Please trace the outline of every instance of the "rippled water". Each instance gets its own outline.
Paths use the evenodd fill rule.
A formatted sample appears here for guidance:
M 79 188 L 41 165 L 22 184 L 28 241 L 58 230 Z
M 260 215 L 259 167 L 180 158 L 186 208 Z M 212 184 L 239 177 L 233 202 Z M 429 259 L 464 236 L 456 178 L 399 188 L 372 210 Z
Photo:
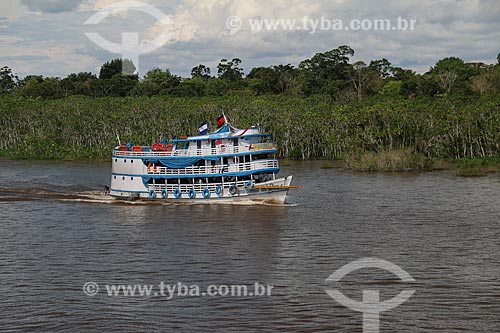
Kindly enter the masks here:
M 335 169 L 320 169 L 320 162 L 297 162 L 283 168 L 283 174 L 293 174 L 300 189 L 290 193 L 291 206 L 171 205 L 114 204 L 99 195 L 99 189 L 109 181 L 110 165 L 97 163 L 0 161 L 0 331 L 50 332 L 63 331 L 99 331 L 103 332 L 146 331 L 265 331 L 308 332 L 315 331 L 362 332 L 362 314 L 341 306 L 326 294 L 325 290 L 337 287 L 347 296 L 360 301 L 363 288 L 380 290 L 382 301 L 391 298 L 404 289 L 416 289 L 415 294 L 401 306 L 380 314 L 381 332 L 500 332 L 500 175 L 481 178 L 460 178 L 449 172 L 414 174 L 361 174 Z M 163 281 L 167 284 L 181 283 L 200 286 L 262 283 L 274 286 L 271 297 L 175 297 L 169 300 L 164 297 L 111 297 L 102 289 L 105 284 L 158 284 Z M 393 262 L 408 272 L 417 282 L 410 284 L 400 282 L 393 274 L 377 269 L 363 269 L 348 275 L 337 284 L 324 281 L 336 270 L 351 261 L 367 257 L 376 257 Z M 95 297 L 86 296 L 81 288 L 89 280 L 101 284 L 101 290 Z

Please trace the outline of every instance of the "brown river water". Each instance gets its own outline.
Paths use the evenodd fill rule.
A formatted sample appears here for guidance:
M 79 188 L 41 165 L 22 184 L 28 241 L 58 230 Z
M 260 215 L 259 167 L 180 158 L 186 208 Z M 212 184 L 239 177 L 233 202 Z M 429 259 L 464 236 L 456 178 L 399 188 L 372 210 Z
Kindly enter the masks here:
M 100 188 L 109 183 L 110 163 L 14 161 L 0 160 L 0 332 L 195 332 L 363 332 L 363 314 L 340 304 L 325 292 L 335 287 L 352 300 L 362 301 L 365 289 L 380 291 L 380 301 L 389 300 L 407 288 L 415 290 L 414 294 L 398 307 L 379 313 L 380 332 L 500 332 L 500 174 L 477 178 L 460 178 L 449 172 L 387 174 L 381 173 L 356 173 L 340 169 L 320 169 L 321 162 L 293 162 L 282 168 L 281 175 L 294 174 L 294 184 L 302 187 L 290 192 L 289 204 L 284 206 L 254 205 L 153 205 L 146 203 L 118 203 L 100 194 Z M 171 297 L 158 292 L 160 283 L 207 290 L 212 286 L 273 286 L 267 295 L 186 295 L 177 293 Z M 348 274 L 337 283 L 325 280 L 345 264 L 368 257 L 389 261 L 406 271 L 415 281 L 403 282 L 393 273 L 377 268 L 363 268 Z M 108 294 L 111 285 L 154 285 L 153 294 L 128 296 Z M 91 281 L 100 288 L 89 297 L 83 287 Z

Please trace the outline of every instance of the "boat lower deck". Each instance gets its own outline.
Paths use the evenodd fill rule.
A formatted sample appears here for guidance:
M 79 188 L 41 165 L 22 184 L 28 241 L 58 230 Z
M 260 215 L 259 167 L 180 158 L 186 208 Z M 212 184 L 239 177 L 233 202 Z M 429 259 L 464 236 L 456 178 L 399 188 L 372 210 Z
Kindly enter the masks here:
M 119 191 L 111 189 L 110 194 L 115 197 L 130 200 L 140 199 L 169 201 L 181 203 L 186 202 L 225 203 L 229 201 L 255 201 L 270 200 L 279 203 L 284 203 L 292 180 L 292 176 L 269 181 L 256 185 L 250 181 L 242 181 L 226 183 L 198 184 L 194 184 L 190 185 L 186 184 L 177 185 L 163 184 L 150 184 L 147 190 L 143 191 Z

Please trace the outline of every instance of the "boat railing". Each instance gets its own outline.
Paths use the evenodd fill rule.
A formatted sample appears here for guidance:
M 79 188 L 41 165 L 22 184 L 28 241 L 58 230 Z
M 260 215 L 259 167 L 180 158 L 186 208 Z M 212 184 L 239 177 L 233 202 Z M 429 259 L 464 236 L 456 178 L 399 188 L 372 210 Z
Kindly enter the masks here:
M 179 185 L 175 184 L 148 184 L 148 191 L 153 190 L 156 192 L 160 192 L 165 189 L 168 193 L 172 193 L 174 190 L 179 189 L 182 193 L 186 193 L 192 189 L 196 192 L 201 193 L 205 188 L 209 189 L 211 193 L 216 193 L 217 186 L 221 185 L 223 189 L 227 189 L 234 185 L 238 188 L 245 188 L 248 181 L 240 181 L 234 182 L 217 183 L 213 183 L 205 184 L 207 183 L 184 184 Z
M 258 144 L 233 146 L 229 145 L 219 145 L 213 148 L 187 149 L 175 149 L 171 151 L 145 151 L 113 150 L 113 156 L 125 156 L 144 157 L 157 156 L 161 157 L 180 156 L 207 156 L 214 155 L 235 154 L 254 151 L 265 150 L 273 150 L 277 149 L 277 145 L 274 143 L 256 143 Z
M 211 174 L 221 174 L 231 172 L 237 172 L 259 170 L 273 168 L 278 168 L 278 160 L 271 159 L 269 160 L 259 160 L 250 162 L 221 165 L 207 166 L 192 166 L 180 169 L 173 169 L 164 167 L 150 166 L 146 169 L 148 174 L 163 175 L 188 175 Z
M 228 172 L 235 172 L 248 171 L 265 169 L 270 168 L 278 168 L 278 160 L 257 160 L 259 161 L 255 161 L 243 163 L 238 163 L 229 165 L 228 170 Z

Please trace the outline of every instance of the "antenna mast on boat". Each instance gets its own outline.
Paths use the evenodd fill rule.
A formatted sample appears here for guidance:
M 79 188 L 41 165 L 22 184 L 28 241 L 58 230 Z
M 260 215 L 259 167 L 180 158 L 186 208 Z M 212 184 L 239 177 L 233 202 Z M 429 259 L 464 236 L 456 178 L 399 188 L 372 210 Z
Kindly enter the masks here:
M 227 117 L 226 116 L 224 112 L 222 112 L 224 119 L 225 123 L 228 125 L 231 130 L 236 130 L 236 128 L 232 126 L 229 122 Z
M 225 123 L 230 125 L 226 116 L 223 110 L 222 112 L 224 119 Z

